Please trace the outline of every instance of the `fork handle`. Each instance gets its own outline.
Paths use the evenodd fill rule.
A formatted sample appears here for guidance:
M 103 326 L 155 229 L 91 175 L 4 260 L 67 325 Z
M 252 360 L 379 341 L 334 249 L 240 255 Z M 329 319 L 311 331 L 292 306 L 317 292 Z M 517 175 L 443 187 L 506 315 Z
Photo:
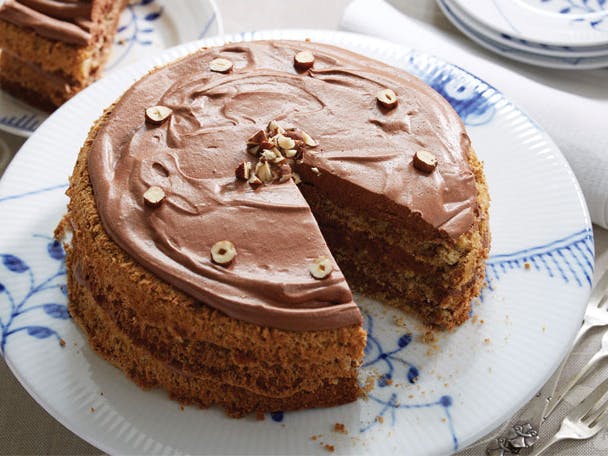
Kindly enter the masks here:
M 597 352 L 579 372 L 571 378 L 568 382 L 551 401 L 548 408 L 543 419 L 546 420 L 573 387 L 593 369 L 600 360 L 608 356 L 608 353 L 604 352 Z
M 538 448 L 527 456 L 539 456 L 543 453 L 550 447 L 559 441 L 564 440 L 568 437 L 561 435 L 559 431 L 551 438 L 551 439 L 542 446 Z

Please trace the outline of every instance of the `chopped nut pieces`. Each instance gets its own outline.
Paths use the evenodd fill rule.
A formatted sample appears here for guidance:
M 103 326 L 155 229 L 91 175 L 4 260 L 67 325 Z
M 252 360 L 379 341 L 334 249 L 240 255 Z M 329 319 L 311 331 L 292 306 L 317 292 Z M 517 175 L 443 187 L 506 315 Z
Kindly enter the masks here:
M 315 175 L 320 176 L 321 174 L 320 170 L 316 167 L 311 167 L 311 170 Z
M 243 162 L 236 168 L 235 173 L 236 177 L 241 180 L 249 180 L 251 173 L 251 163 L 249 162 Z
M 172 114 L 173 110 L 165 106 L 160 105 L 156 106 L 150 107 L 145 110 L 145 119 L 147 123 L 154 125 L 160 125 L 166 121 Z
M 252 174 L 248 181 L 249 185 L 254 188 L 256 188 L 263 184 L 263 182 L 254 174 Z
M 376 93 L 376 98 L 379 104 L 383 107 L 390 110 L 396 107 L 398 103 L 398 98 L 394 91 L 390 89 L 383 89 Z
M 231 263 L 235 257 L 237 253 L 236 249 L 233 243 L 227 240 L 223 240 L 215 243 L 211 248 L 211 255 L 213 262 L 222 265 L 227 265 Z
M 278 133 L 276 142 L 279 147 L 284 150 L 289 150 L 294 148 L 296 144 L 294 140 L 293 139 Z
M 282 164 L 279 170 L 279 183 L 282 183 L 287 181 L 291 179 L 292 177 L 292 169 L 290 165 L 286 163 Z
M 305 146 L 306 145 L 310 147 L 316 147 L 318 144 L 315 140 L 310 137 L 306 132 L 302 131 L 302 135 Z
M 269 162 L 260 162 L 256 166 L 255 171 L 255 175 L 264 183 L 268 183 L 272 182 L 273 178 L 273 173 L 270 166 Z
M 260 158 L 264 159 L 264 161 L 271 161 L 278 157 L 277 156 L 275 152 L 273 150 L 265 149 L 261 152 Z
M 268 125 L 267 128 L 267 132 L 270 136 L 274 136 L 280 133 L 282 134 L 286 131 L 280 126 L 276 120 L 271 120 Z
M 164 200 L 166 196 L 164 191 L 161 187 L 155 186 L 151 186 L 143 195 L 145 203 L 149 206 L 153 207 L 157 207 L 161 205 L 162 201 Z
M 311 263 L 308 268 L 310 273 L 314 278 L 319 279 L 323 279 L 330 275 L 333 269 L 332 263 L 330 259 L 324 256 L 320 256 Z
M 430 152 L 423 149 L 416 152 L 413 159 L 413 164 L 415 168 L 423 172 L 428 173 L 433 172 L 436 167 L 438 163 L 436 157 Z
M 240 180 L 247 180 L 253 188 L 263 184 L 269 184 L 274 182 L 283 183 L 293 178 L 297 185 L 302 179 L 291 171 L 293 163 L 302 163 L 304 153 L 307 147 L 315 147 L 319 144 L 305 132 L 294 128 L 286 130 L 279 125 L 277 121 L 273 120 L 268 123 L 266 131 L 261 130 L 257 132 L 247 140 L 247 152 L 257 157 L 258 162 L 247 169 L 245 163 L 240 164 L 235 173 Z M 316 173 L 320 174 L 317 168 Z
M 222 58 L 216 58 L 211 61 L 209 65 L 210 70 L 214 72 L 225 73 L 229 72 L 233 68 L 233 64 L 230 60 Z
M 302 182 L 300 175 L 296 173 L 292 173 L 292 178 L 297 186 L 299 184 Z
M 307 70 L 313 67 L 315 59 L 314 54 L 309 51 L 299 51 L 294 57 L 294 63 L 295 67 L 299 70 Z
M 266 134 L 267 133 L 262 130 L 260 130 L 246 141 L 248 146 L 253 145 L 259 145 L 263 143 L 268 141 L 268 138 Z

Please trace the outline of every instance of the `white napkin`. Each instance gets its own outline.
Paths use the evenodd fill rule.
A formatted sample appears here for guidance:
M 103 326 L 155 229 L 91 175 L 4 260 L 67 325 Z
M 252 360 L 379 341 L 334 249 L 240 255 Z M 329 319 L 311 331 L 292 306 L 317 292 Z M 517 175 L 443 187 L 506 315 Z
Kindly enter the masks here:
M 557 144 L 571 166 L 581 186 L 588 205 L 592 221 L 604 228 L 608 228 L 608 70 L 556 70 L 530 66 L 509 61 L 482 49 L 462 36 L 455 36 L 406 16 L 382 0 L 355 0 L 346 8 L 340 27 L 349 31 L 376 36 L 435 55 L 466 69 L 494 86 L 519 106 L 544 128 Z

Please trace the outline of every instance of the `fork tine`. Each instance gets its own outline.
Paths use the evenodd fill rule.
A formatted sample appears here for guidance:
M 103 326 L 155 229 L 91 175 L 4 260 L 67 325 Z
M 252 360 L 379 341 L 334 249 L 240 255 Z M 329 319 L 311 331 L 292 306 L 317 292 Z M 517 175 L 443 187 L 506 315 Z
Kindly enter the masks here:
M 608 269 L 606 269 L 593 288 L 589 301 L 589 305 L 594 306 L 599 306 L 605 302 L 607 297 L 608 291 Z
M 591 426 L 601 418 L 605 415 L 608 408 L 608 401 L 605 401 L 600 405 L 597 403 L 593 405 L 592 409 L 589 410 L 588 413 L 583 416 L 582 420 L 589 423 L 589 426 Z
M 592 424 L 590 425 L 594 426 L 597 426 L 598 430 L 600 430 L 608 426 L 608 408 L 605 408 L 602 413 L 600 417 L 596 418 Z
M 608 378 L 599 385 L 586 397 L 575 407 L 569 415 L 571 419 L 578 420 L 582 418 L 587 415 L 589 411 L 593 409 L 595 404 L 608 392 Z

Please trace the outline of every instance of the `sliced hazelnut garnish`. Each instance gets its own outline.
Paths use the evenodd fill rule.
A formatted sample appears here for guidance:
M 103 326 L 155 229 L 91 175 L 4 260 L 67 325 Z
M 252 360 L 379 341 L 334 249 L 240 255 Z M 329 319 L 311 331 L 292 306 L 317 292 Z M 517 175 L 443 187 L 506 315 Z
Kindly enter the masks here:
M 257 132 L 251 137 L 247 140 L 247 145 L 259 145 L 268 140 L 268 138 L 266 132 L 262 130 L 260 130 Z
M 291 158 L 295 157 L 298 151 L 295 149 L 288 149 L 290 150 L 285 150 L 284 153 L 286 158 Z
M 273 164 L 279 165 L 284 163 L 287 161 L 285 157 L 284 157 L 280 154 L 278 154 L 276 158 L 273 160 L 272 161 Z
M 421 149 L 414 154 L 413 160 L 413 164 L 415 168 L 421 171 L 426 173 L 430 173 L 434 171 L 438 163 L 435 155 L 428 151 L 423 149 Z
M 297 186 L 299 184 L 302 182 L 300 175 L 296 173 L 292 173 L 292 178 Z
M 308 267 L 310 273 L 314 278 L 319 279 L 323 279 L 330 275 L 333 269 L 333 265 L 331 261 L 328 257 L 324 256 L 320 256 L 313 261 Z
M 213 261 L 217 264 L 223 265 L 227 265 L 231 263 L 235 257 L 237 253 L 236 249 L 233 243 L 227 240 L 223 240 L 215 243 L 211 248 L 211 256 Z
M 311 170 L 315 175 L 320 176 L 321 174 L 320 170 L 316 167 L 311 167 Z
M 315 59 L 314 54 L 309 51 L 301 51 L 296 53 L 294 57 L 294 64 L 297 69 L 302 70 L 307 70 L 313 67 Z
M 232 69 L 233 65 L 232 61 L 224 58 L 214 58 L 209 64 L 210 70 L 214 72 L 225 73 L 229 72 Z
M 255 174 L 260 180 L 265 183 L 271 183 L 274 178 L 271 168 L 268 162 L 260 162 L 256 165 Z
M 161 187 L 155 186 L 151 186 L 145 191 L 143 196 L 145 203 L 149 206 L 153 207 L 157 207 L 161 205 L 166 196 L 164 191 Z
M 165 122 L 173 113 L 172 109 L 165 106 L 160 105 L 156 106 L 150 107 L 145 110 L 145 118 L 146 122 L 155 125 L 159 125 Z
M 398 98 L 394 91 L 390 89 L 386 88 L 377 92 L 376 96 L 377 102 L 383 107 L 387 109 L 392 109 L 396 107 L 398 103 Z
M 309 146 L 310 147 L 316 147 L 318 144 L 311 136 L 306 133 L 307 132 L 302 131 L 302 137 L 305 145 Z
M 290 165 L 285 163 L 280 166 L 279 171 L 279 183 L 282 183 L 287 181 L 291 179 L 292 177 L 292 170 Z
M 274 150 L 276 146 L 271 140 L 269 140 L 261 143 L 260 144 L 260 148 L 262 151 L 266 149 L 269 150 Z
M 277 157 L 276 153 L 272 150 L 266 149 L 264 149 L 260 155 L 260 159 L 261 158 L 267 161 L 271 161 L 275 159 Z
M 256 188 L 263 184 L 263 182 L 254 174 L 252 174 L 248 181 L 249 185 L 254 188 Z
M 286 131 L 280 126 L 276 120 L 271 120 L 267 126 L 267 130 L 270 135 L 270 136 L 274 136 L 280 133 L 282 134 Z
M 249 162 L 241 162 L 235 171 L 235 175 L 237 179 L 244 180 L 249 180 L 251 173 L 251 163 Z
M 295 146 L 295 141 L 289 137 L 285 136 L 281 134 L 277 134 L 277 144 L 281 149 L 286 150 L 293 149 Z
M 302 141 L 303 139 L 302 133 L 301 131 L 294 128 L 290 128 L 292 129 L 287 129 L 284 134 L 284 135 L 297 141 Z

